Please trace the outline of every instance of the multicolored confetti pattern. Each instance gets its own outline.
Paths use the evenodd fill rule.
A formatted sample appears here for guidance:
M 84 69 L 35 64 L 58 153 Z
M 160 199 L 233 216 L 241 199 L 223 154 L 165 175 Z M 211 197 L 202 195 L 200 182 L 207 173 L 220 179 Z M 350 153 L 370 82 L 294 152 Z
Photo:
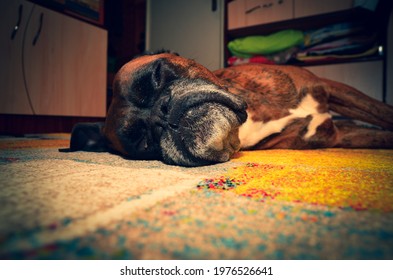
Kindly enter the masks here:
M 319 151 L 278 151 L 248 152 L 244 152 L 234 161 L 247 163 L 239 167 L 233 168 L 226 174 L 218 178 L 206 179 L 197 186 L 212 189 L 231 189 L 234 193 L 260 201 L 273 200 L 304 203 L 343 208 L 350 208 L 361 211 L 366 210 L 388 212 L 393 211 L 393 163 L 392 158 L 382 151 L 371 152 L 363 150 L 352 151 L 348 150 L 323 150 Z

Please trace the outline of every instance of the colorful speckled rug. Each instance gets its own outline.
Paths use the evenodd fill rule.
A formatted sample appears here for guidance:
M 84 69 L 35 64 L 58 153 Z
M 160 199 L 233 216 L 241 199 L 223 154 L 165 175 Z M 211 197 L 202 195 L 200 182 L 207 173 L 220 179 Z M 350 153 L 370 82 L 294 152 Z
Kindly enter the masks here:
M 32 136 L 25 138 L 0 138 L 0 259 L 393 259 L 393 150 L 350 150 L 336 149 L 305 151 L 290 151 L 284 150 L 241 152 L 230 162 L 207 167 L 185 168 L 165 165 L 157 161 L 131 161 L 106 153 L 59 153 L 58 148 L 68 147 L 69 135 L 54 135 Z

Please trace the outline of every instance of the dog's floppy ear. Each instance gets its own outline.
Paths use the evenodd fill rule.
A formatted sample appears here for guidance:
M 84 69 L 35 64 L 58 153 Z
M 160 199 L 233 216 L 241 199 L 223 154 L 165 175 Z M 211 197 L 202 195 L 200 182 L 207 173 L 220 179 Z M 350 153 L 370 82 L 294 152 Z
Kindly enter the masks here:
M 168 84 L 179 77 L 177 71 L 173 65 L 165 58 L 160 58 L 155 61 L 147 66 L 144 70 L 137 73 L 133 73 L 134 78 L 133 80 L 138 82 L 134 82 L 131 91 L 137 93 L 144 93 L 144 99 L 146 94 L 147 93 L 151 93 L 162 90 Z
M 167 61 L 168 60 L 164 58 L 156 60 L 150 67 L 152 84 L 155 90 L 162 90 L 165 86 L 165 85 L 178 78 L 179 74 L 176 71 L 172 64 Z
M 108 150 L 105 138 L 102 133 L 102 129 L 104 125 L 103 121 L 96 123 L 79 123 L 74 126 L 72 131 L 69 151 L 80 151 L 99 152 L 103 152 Z

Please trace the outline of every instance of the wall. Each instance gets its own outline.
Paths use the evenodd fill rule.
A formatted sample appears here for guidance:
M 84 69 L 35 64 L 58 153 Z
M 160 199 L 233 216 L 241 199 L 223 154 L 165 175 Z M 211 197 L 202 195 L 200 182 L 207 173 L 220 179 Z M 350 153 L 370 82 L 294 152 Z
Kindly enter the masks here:
M 223 43 L 224 21 L 224 0 L 217 0 L 217 9 L 212 12 L 212 0 L 168 0 L 164 1 L 160 0 L 147 0 L 146 49 L 150 51 L 156 51 L 164 48 L 176 52 L 185 57 L 196 60 L 199 63 L 212 70 L 223 67 L 223 52 L 224 48 Z

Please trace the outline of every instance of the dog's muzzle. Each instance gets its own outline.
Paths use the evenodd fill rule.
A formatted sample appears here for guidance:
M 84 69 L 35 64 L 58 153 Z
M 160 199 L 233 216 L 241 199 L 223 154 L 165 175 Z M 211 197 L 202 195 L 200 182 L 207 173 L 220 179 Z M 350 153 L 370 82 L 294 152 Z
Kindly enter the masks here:
M 156 125 L 154 129 L 155 138 L 159 141 L 163 160 L 165 163 L 187 166 L 197 166 L 228 161 L 233 154 L 239 150 L 240 144 L 238 136 L 238 128 L 247 118 L 245 102 L 238 97 L 227 92 L 213 84 L 200 80 L 196 80 L 190 81 L 185 79 L 174 82 L 169 88 L 170 95 L 167 101 L 157 102 L 161 112 L 167 113 L 165 120 L 160 119 L 161 125 Z

